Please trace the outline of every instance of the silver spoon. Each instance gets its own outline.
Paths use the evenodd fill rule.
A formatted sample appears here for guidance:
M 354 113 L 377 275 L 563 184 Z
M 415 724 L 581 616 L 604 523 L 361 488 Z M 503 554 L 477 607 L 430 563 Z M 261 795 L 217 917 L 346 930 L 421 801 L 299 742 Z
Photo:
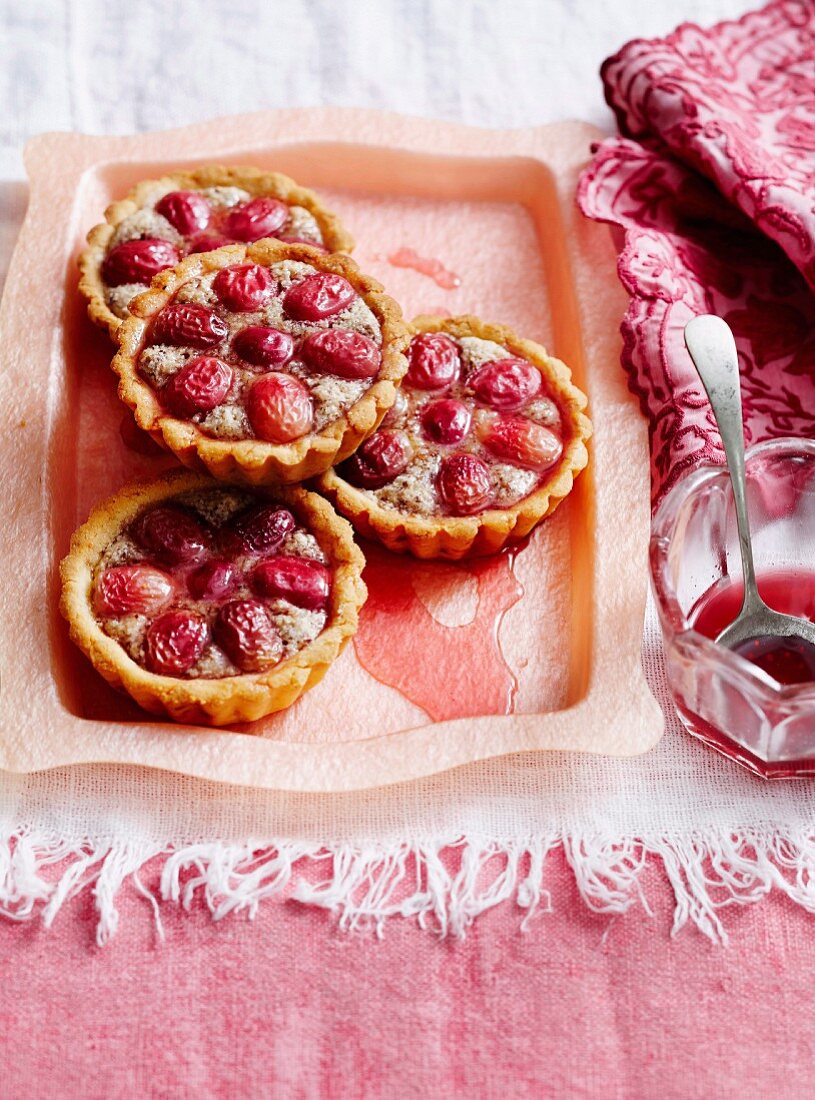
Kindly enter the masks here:
M 759 593 L 756 582 L 746 499 L 744 440 L 737 351 L 732 332 L 724 320 L 714 315 L 702 315 L 691 320 L 684 329 L 685 344 L 699 374 L 710 401 L 722 440 L 733 490 L 744 583 L 744 595 L 741 609 L 736 619 L 719 634 L 715 642 L 731 649 L 741 649 L 748 642 L 790 638 L 803 659 L 815 667 L 815 623 L 790 615 L 780 613 L 768 607 Z

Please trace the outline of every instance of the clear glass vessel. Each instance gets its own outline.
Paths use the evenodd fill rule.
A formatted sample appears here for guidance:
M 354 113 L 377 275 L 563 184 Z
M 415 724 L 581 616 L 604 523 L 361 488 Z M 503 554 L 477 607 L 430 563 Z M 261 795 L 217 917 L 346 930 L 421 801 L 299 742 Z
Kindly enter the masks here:
M 693 629 L 706 602 L 732 585 L 741 585 L 741 565 L 732 492 L 726 469 L 721 466 L 703 466 L 680 479 L 664 498 L 654 518 L 650 550 L 651 577 L 662 627 L 668 679 L 679 716 L 690 733 L 764 777 L 777 778 L 815 774 L 815 682 L 783 686 L 755 665 Z M 815 615 L 815 441 L 784 438 L 757 445 L 747 451 L 748 500 L 757 575 L 764 599 L 778 610 Z

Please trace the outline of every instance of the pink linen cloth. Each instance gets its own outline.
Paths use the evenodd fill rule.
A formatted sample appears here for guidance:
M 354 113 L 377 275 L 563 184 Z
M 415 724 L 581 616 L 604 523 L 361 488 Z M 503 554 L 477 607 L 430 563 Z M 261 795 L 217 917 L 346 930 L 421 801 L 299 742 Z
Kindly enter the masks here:
M 558 900 L 552 912 L 536 916 L 529 935 L 518 936 L 518 909 L 506 904 L 484 913 L 465 940 L 440 942 L 405 921 L 389 925 L 385 939 L 341 934 L 316 910 L 289 902 L 261 906 L 254 921 L 237 918 L 215 923 L 200 898 L 190 912 L 163 906 L 165 942 L 157 946 L 148 903 L 131 883 L 122 890 L 120 932 L 102 951 L 93 945 L 95 917 L 89 901 L 66 907 L 51 930 L 0 921 L 0 1032 L 5 1053 L 0 1090 L 5 1100 L 58 1096 L 64 1100 L 103 1100 L 264 1097 L 304 1100 L 483 1097 L 544 1100 L 569 1097 L 609 1100 L 739 1100 L 756 1097 L 796 1100 L 811 1095 L 815 1034 L 810 963 L 815 955 L 810 914 L 775 892 L 760 905 L 734 906 L 729 918 L 736 933 L 727 951 L 696 936 L 669 937 L 675 899 L 661 867 L 652 866 L 642 878 L 654 917 L 638 906 L 622 918 L 592 912 L 583 904 L 562 851 L 547 862 L 547 886 Z M 142 871 L 142 885 L 156 892 L 162 861 L 157 860 Z
M 623 364 L 651 428 L 654 501 L 687 469 L 703 461 L 723 461 L 721 445 L 704 391 L 684 347 L 683 326 L 697 313 L 723 315 L 735 333 L 741 363 L 746 434 L 749 442 L 782 435 L 812 435 L 815 430 L 815 134 L 815 6 L 808 0 L 776 0 L 763 9 L 706 31 L 687 23 L 664 39 L 631 42 L 601 67 L 605 94 L 618 119 L 621 136 L 601 142 L 578 188 L 578 201 L 584 214 L 622 227 L 626 236 L 617 271 L 631 299 L 623 324 Z

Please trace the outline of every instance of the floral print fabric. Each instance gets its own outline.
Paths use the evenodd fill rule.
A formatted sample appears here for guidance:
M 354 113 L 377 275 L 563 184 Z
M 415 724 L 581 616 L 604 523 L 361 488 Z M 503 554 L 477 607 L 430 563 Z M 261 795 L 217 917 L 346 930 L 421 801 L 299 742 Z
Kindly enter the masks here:
M 750 443 L 781 435 L 812 435 L 815 431 L 815 130 L 815 6 L 805 0 L 777 0 L 763 10 L 706 31 L 686 24 L 664 40 L 631 42 L 602 66 L 606 98 L 617 116 L 622 136 L 602 141 L 580 182 L 577 198 L 584 214 L 623 227 L 625 239 L 618 270 L 631 301 L 622 325 L 624 366 L 650 424 L 654 502 L 687 469 L 703 461 L 723 461 L 721 446 L 704 391 L 684 347 L 683 327 L 693 315 L 709 312 L 724 316 L 735 333 L 741 362 L 746 433 Z

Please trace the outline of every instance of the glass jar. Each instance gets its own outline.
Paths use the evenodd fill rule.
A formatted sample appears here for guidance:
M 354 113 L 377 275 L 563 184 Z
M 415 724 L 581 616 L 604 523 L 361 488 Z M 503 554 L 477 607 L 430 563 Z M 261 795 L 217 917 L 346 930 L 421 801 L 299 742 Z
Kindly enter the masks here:
M 723 466 L 703 466 L 682 477 L 665 496 L 653 520 L 649 567 L 663 634 L 667 676 L 679 716 L 690 733 L 764 777 L 775 778 L 815 774 L 815 683 L 783 686 L 757 666 L 693 629 L 700 611 L 710 596 L 732 584 L 741 584 L 741 564 L 732 492 L 727 471 Z M 774 604 L 767 594 L 789 585 L 795 594 L 815 591 L 815 441 L 784 438 L 751 447 L 746 453 L 747 491 L 757 577 L 767 603 Z M 789 611 L 791 606 L 776 606 L 776 610 Z

